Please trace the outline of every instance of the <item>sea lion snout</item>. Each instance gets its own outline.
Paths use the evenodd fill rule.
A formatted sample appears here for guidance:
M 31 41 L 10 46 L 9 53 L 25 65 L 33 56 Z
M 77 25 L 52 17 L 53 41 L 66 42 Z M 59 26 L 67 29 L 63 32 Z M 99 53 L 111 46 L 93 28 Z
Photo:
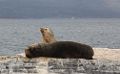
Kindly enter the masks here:
M 40 28 L 40 30 L 43 34 L 44 31 L 44 28 Z
M 25 53 L 26 57 L 31 58 L 32 56 L 31 57 L 32 52 L 31 54 L 31 49 L 27 47 L 26 49 L 25 47 Z

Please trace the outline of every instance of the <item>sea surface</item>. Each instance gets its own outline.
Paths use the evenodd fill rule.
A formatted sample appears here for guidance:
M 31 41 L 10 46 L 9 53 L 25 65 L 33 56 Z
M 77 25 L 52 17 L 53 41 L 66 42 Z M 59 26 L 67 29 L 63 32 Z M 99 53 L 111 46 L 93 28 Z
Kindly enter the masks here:
M 109 19 L 92 18 L 84 19 L 75 19 L 71 18 L 73 19 L 0 19 L 0 55 L 15 55 L 24 52 L 24 49 L 29 45 L 33 43 L 36 43 L 41 42 L 41 34 L 39 30 L 42 27 L 50 27 L 53 31 L 57 40 L 67 40 L 74 41 L 87 44 L 93 47 L 104 48 L 120 48 L 120 19 L 115 18 Z

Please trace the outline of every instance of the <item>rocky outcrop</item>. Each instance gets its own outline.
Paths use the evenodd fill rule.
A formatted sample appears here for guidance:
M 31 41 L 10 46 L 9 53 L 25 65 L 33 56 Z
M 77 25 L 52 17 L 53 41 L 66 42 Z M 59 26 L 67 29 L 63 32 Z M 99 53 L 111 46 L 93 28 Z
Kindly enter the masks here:
M 60 59 L 52 58 L 45 58 L 43 57 L 39 58 L 29 59 L 22 56 L 1 56 L 0 59 L 0 73 L 3 74 L 9 74 L 7 73 L 14 74 L 30 74 L 28 73 L 35 74 L 80 74 L 78 73 L 85 74 L 120 74 L 120 61 L 119 57 L 120 57 L 119 55 L 120 51 L 119 49 L 115 49 L 99 48 L 94 48 L 94 52 L 95 52 L 94 58 L 93 60 L 77 59 L 64 59 L 58 58 Z

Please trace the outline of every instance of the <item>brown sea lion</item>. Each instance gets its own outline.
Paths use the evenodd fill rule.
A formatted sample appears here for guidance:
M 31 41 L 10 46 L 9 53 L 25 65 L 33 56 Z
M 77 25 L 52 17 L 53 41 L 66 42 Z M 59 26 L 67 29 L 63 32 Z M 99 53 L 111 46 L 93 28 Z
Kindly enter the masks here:
M 69 41 L 58 41 L 53 43 L 47 44 L 40 44 L 40 43 L 35 46 L 30 46 L 27 48 L 25 50 L 26 57 L 30 58 L 41 57 L 45 57 L 60 58 L 81 58 L 88 59 L 92 59 L 93 55 L 94 55 L 94 51 L 93 51 L 92 47 L 91 47 L 87 45 L 75 42 Z
M 51 43 L 56 42 L 56 40 L 54 36 L 53 31 L 49 28 L 45 27 L 47 28 L 40 28 L 40 31 L 42 35 L 42 42 L 45 43 Z

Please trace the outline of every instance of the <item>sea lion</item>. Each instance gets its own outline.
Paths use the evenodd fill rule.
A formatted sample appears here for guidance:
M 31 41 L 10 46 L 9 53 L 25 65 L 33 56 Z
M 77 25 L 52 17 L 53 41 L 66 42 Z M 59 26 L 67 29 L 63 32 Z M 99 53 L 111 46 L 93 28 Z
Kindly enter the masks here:
M 34 46 L 30 46 L 27 48 L 25 50 L 26 57 L 31 58 L 41 57 L 45 57 L 60 58 L 78 58 L 91 59 L 93 58 L 94 52 L 92 48 L 93 47 L 91 47 L 87 45 L 75 42 L 69 41 L 59 41 L 52 43 L 48 44 L 40 43 Z
M 53 31 L 49 28 L 45 27 L 47 28 L 40 28 L 40 31 L 42 35 L 42 42 L 45 43 L 51 43 L 56 42 L 56 40 L 54 36 Z

